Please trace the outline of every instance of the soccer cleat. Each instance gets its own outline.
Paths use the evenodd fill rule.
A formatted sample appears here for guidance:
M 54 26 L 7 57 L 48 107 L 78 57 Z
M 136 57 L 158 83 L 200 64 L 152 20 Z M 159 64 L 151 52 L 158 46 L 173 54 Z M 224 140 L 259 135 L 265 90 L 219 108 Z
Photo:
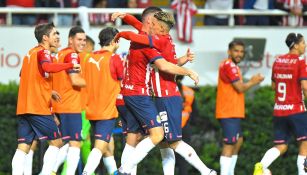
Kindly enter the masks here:
M 56 175 L 56 172 L 52 171 L 51 175 Z
M 253 175 L 263 175 L 264 171 L 263 173 L 263 167 L 262 163 L 259 162 L 255 164 L 254 172 Z
M 304 161 L 304 165 L 303 163 L 304 167 L 304 170 L 307 174 L 307 156 Z

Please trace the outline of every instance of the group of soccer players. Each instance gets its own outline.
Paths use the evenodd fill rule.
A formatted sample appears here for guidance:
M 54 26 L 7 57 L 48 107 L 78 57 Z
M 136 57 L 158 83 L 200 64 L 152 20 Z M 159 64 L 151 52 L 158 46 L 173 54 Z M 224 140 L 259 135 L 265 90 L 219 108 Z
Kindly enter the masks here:
M 193 166 L 203 175 L 217 175 L 216 171 L 209 168 L 202 162 L 193 148 L 182 140 L 181 125 L 182 100 L 175 79 L 176 75 L 188 76 L 198 84 L 198 75 L 194 71 L 186 69 L 180 66 L 194 59 L 194 54 L 188 49 L 186 54 L 180 58 L 176 56 L 175 47 L 169 32 L 175 23 L 173 16 L 157 7 L 149 7 L 144 10 L 141 22 L 131 15 L 123 13 L 112 13 L 112 19 L 120 18 L 125 22 L 137 29 L 138 34 L 126 31 L 118 32 L 116 28 L 108 27 L 101 30 L 98 37 L 101 48 L 97 51 L 86 51 L 86 35 L 83 29 L 79 27 L 72 27 L 69 32 L 67 47 L 61 50 L 54 56 L 51 51 L 60 47 L 59 34 L 53 24 L 42 24 L 35 27 L 35 35 L 38 43 L 24 58 L 20 75 L 20 83 L 17 108 L 18 122 L 18 146 L 12 161 L 12 175 L 25 174 L 24 169 L 26 162 L 26 157 L 34 140 L 49 140 L 49 147 L 45 153 L 43 167 L 40 174 L 47 175 L 54 174 L 65 159 L 67 162 L 67 174 L 75 174 L 80 157 L 82 121 L 81 112 L 85 110 L 86 118 L 90 121 L 95 139 L 93 148 L 89 154 L 82 174 L 91 175 L 95 170 L 103 156 L 109 174 L 136 174 L 137 165 L 155 146 L 159 146 L 162 159 L 163 171 L 165 175 L 173 175 L 175 168 L 175 158 L 174 151 L 181 155 L 187 162 Z M 307 96 L 307 74 L 306 63 L 299 56 L 305 52 L 305 42 L 302 35 L 289 34 L 286 41 L 291 53 L 277 59 L 273 66 L 272 84 L 276 92 L 275 116 L 276 140 L 277 146 L 268 151 L 261 162 L 256 167 L 255 172 L 262 172 L 281 154 L 285 151 L 289 133 L 288 125 L 293 128 L 300 143 L 300 151 L 298 159 L 299 175 L 303 173 L 303 159 L 307 154 L 306 144 L 307 136 L 307 119 L 301 91 Z M 221 173 L 227 175 L 234 174 L 234 165 L 231 169 L 232 156 L 237 156 L 242 140 L 240 123 L 237 119 L 244 115 L 244 111 L 234 106 L 231 110 L 236 112 L 233 116 L 231 112 L 224 110 L 217 112 L 224 131 L 224 146 L 220 161 L 221 165 Z M 237 65 L 244 54 L 244 44 L 237 42 L 231 42 L 228 53 L 230 58 L 223 62 L 224 70 L 220 70 L 220 74 L 219 83 L 223 83 L 223 90 L 228 89 L 226 94 L 231 91 L 238 94 L 238 99 L 244 109 L 244 98 L 241 94 L 246 90 L 262 81 L 263 77 L 256 75 L 251 81 L 244 84 Z M 119 112 L 122 119 L 122 126 L 127 139 L 121 158 L 121 167 L 117 170 L 114 158 L 109 150 L 109 143 L 112 137 L 112 132 Z M 126 61 L 115 53 L 119 46 L 119 37 L 132 40 Z M 222 101 L 231 103 L 232 99 Z M 55 121 L 58 116 L 59 124 Z M 63 142 L 68 143 L 63 147 Z

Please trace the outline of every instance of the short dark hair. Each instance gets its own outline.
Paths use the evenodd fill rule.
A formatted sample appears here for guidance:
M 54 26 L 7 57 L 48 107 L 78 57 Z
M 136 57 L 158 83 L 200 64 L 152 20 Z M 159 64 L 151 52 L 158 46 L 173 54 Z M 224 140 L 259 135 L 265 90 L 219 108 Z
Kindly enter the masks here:
M 54 26 L 53 22 L 49 23 L 46 23 L 37 25 L 35 28 L 34 35 L 35 33 L 35 38 L 37 39 L 38 43 L 41 43 L 43 38 L 43 34 L 44 35 L 50 36 L 49 35 L 51 31 L 55 26 Z
M 119 31 L 116 28 L 112 27 L 107 27 L 103 29 L 102 29 L 99 34 L 99 43 L 101 47 L 105 46 L 109 46 L 111 42 Z
M 153 6 L 149 6 L 151 7 L 148 7 L 145 9 L 144 10 L 142 13 L 141 18 L 142 16 L 142 21 L 144 21 L 146 17 L 150 14 L 155 13 L 161 11 L 162 11 L 162 9 L 158 7 Z
M 78 33 L 85 33 L 85 32 L 82 28 L 78 26 L 75 26 L 71 28 L 69 32 L 69 36 L 67 37 L 73 37 Z
M 295 34 L 296 33 L 289 33 L 287 36 L 286 41 L 285 39 L 286 44 L 290 50 L 291 49 L 294 47 L 294 45 L 299 43 L 303 39 L 303 35 L 299 33 Z
M 234 48 L 235 46 L 239 45 L 245 47 L 245 43 L 244 45 L 243 41 L 239 40 L 234 40 L 230 42 L 228 46 L 229 51 L 230 50 Z
M 95 42 L 90 36 L 86 35 L 86 42 L 89 42 L 93 45 L 95 45 Z

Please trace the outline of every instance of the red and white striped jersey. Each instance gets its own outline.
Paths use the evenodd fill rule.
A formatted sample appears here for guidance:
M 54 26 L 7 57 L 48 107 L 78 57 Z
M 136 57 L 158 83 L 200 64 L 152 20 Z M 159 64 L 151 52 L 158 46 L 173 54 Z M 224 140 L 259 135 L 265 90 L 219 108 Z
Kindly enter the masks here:
M 175 80 L 175 75 L 167 73 L 160 71 L 156 68 L 154 68 L 152 72 L 152 88 L 155 96 L 158 97 L 179 96 L 180 96 L 180 93 Z M 175 51 L 175 46 L 170 35 L 155 35 L 151 37 L 151 47 L 154 47 L 160 51 L 162 55 L 165 60 L 174 64 L 177 64 L 176 52 Z
M 149 96 L 151 95 L 150 90 L 150 76 L 152 69 L 151 65 L 150 64 L 154 62 L 156 60 L 162 58 L 161 54 L 155 49 L 150 47 L 132 42 L 131 43 L 128 54 L 127 58 L 127 62 L 126 73 L 124 76 L 122 94 L 125 96 L 132 96 L 136 95 Z M 140 32 L 140 34 L 145 34 L 144 32 Z
M 192 16 L 196 14 L 197 12 L 197 8 L 195 4 L 194 4 L 192 0 L 174 0 L 171 5 L 171 8 L 175 10 L 177 15 L 177 32 L 178 38 L 179 40 L 184 42 L 191 43 L 192 41 Z

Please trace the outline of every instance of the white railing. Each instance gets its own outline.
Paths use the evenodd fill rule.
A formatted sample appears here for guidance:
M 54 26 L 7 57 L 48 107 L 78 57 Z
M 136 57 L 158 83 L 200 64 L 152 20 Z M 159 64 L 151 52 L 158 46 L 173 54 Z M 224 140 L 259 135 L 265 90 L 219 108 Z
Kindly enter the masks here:
M 12 14 L 53 14 L 54 18 L 54 23 L 57 24 L 57 18 L 58 14 L 79 14 L 80 12 L 85 10 L 89 13 L 108 13 L 121 12 L 133 14 L 141 14 L 144 9 L 138 8 L 22 8 L 2 7 L 4 8 L 0 8 L 0 14 L 6 14 L 6 21 L 7 25 L 11 25 L 12 23 Z M 288 15 L 288 13 L 284 11 L 276 9 L 274 10 L 246 10 L 242 9 L 224 10 L 214 10 L 202 9 L 198 9 L 198 14 L 205 15 L 228 15 L 229 17 L 229 26 L 234 26 L 234 16 L 244 16 L 255 15 L 278 16 L 284 16 Z M 173 11 L 170 9 L 163 9 L 171 12 Z M 304 15 L 307 15 L 307 12 L 305 12 Z

